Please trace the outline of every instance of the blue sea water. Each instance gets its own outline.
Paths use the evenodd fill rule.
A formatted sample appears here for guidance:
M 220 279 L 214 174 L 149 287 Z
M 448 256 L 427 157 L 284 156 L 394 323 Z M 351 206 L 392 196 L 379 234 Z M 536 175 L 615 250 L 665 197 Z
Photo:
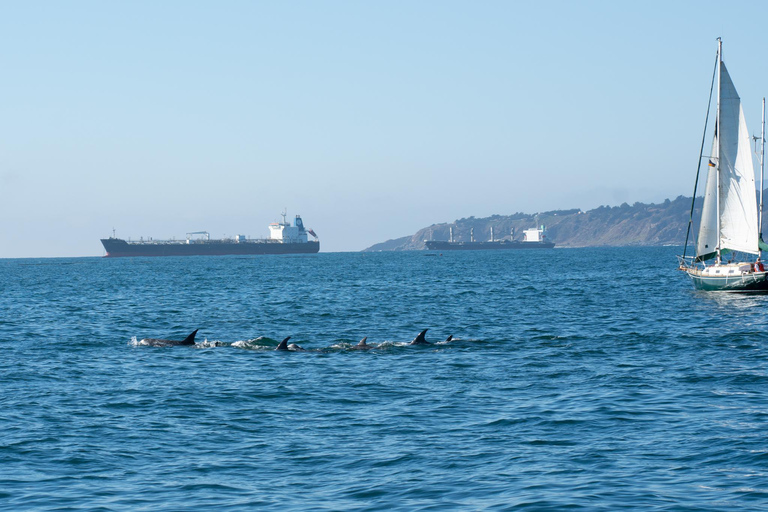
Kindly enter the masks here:
M 392 510 L 557 510 L 561 509 L 756 510 L 768 508 L 768 297 L 713 294 L 694 291 L 687 277 L 675 270 L 678 247 L 444 253 L 353 253 L 274 257 L 102 258 L 0 260 L 0 508 L 4 510 Z M 139 342 L 146 337 L 181 339 L 199 327 L 197 347 L 147 347 Z M 307 350 L 300 352 L 273 351 L 285 335 Z M 406 344 L 427 327 L 429 347 Z M 378 350 L 351 350 L 364 335 Z

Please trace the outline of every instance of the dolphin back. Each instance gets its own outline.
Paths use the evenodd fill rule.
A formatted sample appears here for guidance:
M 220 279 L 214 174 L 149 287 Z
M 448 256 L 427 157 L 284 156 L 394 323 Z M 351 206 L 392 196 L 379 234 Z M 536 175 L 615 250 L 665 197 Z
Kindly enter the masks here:
M 409 344 L 414 345 L 422 345 L 431 344 L 425 340 L 425 335 L 428 330 L 429 329 L 426 329 L 422 331 L 417 335 L 417 337 Z
M 275 350 L 288 350 L 288 345 L 287 343 L 289 339 L 290 341 L 291 336 L 287 337 L 281 341 Z
M 180 345 L 194 345 L 195 343 L 195 338 L 198 331 L 198 329 L 194 331 L 181 342 L 180 341 Z

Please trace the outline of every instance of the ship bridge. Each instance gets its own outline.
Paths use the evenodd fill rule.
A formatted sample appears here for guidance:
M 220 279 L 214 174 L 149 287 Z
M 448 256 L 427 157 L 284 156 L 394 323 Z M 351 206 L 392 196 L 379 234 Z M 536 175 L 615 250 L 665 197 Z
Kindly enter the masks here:
M 293 226 L 288 223 L 285 218 L 287 214 L 283 213 L 283 222 L 272 223 L 269 227 L 270 233 L 270 239 L 279 241 L 283 243 L 307 243 L 308 241 L 307 231 L 304 227 L 303 222 L 300 216 L 296 215 Z

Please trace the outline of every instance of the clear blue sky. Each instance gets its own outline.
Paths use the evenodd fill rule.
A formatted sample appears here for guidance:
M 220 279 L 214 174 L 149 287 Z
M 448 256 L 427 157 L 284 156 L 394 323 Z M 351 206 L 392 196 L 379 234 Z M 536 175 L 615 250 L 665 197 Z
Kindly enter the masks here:
M 267 237 L 267 227 L 286 206 L 290 216 L 298 212 L 320 236 L 323 251 L 360 250 L 376 242 L 411 234 L 422 227 L 463 217 L 650 202 L 691 194 L 717 38 L 723 36 L 725 60 L 741 96 L 750 130 L 758 134 L 761 97 L 768 94 L 765 4 L 758 2 L 628 2 L 372 1 L 136 1 L 0 2 L 0 257 L 103 255 L 99 241 L 115 228 L 119 237 L 183 237 L 187 231 L 207 230 L 215 237 L 238 234 Z

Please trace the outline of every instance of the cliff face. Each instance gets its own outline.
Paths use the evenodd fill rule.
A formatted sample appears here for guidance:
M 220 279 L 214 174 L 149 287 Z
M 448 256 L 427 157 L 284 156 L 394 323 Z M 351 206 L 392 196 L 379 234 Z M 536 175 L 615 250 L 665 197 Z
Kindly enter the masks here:
M 470 231 L 473 227 L 475 240 L 491 240 L 490 231 L 493 226 L 494 239 L 509 238 L 514 227 L 515 239 L 522 239 L 523 230 L 545 224 L 547 238 L 559 247 L 626 246 L 680 245 L 684 243 L 692 198 L 680 196 L 674 200 L 667 200 L 660 204 L 650 204 L 636 203 L 631 206 L 625 203 L 616 207 L 603 206 L 586 212 L 578 210 L 561 210 L 532 214 L 518 213 L 506 216 L 497 215 L 480 219 L 472 217 L 458 220 L 451 224 L 437 224 L 422 229 L 413 235 L 373 245 L 364 251 L 405 250 L 421 250 L 425 248 L 424 240 L 449 240 L 449 227 L 452 227 L 455 241 L 470 241 Z

